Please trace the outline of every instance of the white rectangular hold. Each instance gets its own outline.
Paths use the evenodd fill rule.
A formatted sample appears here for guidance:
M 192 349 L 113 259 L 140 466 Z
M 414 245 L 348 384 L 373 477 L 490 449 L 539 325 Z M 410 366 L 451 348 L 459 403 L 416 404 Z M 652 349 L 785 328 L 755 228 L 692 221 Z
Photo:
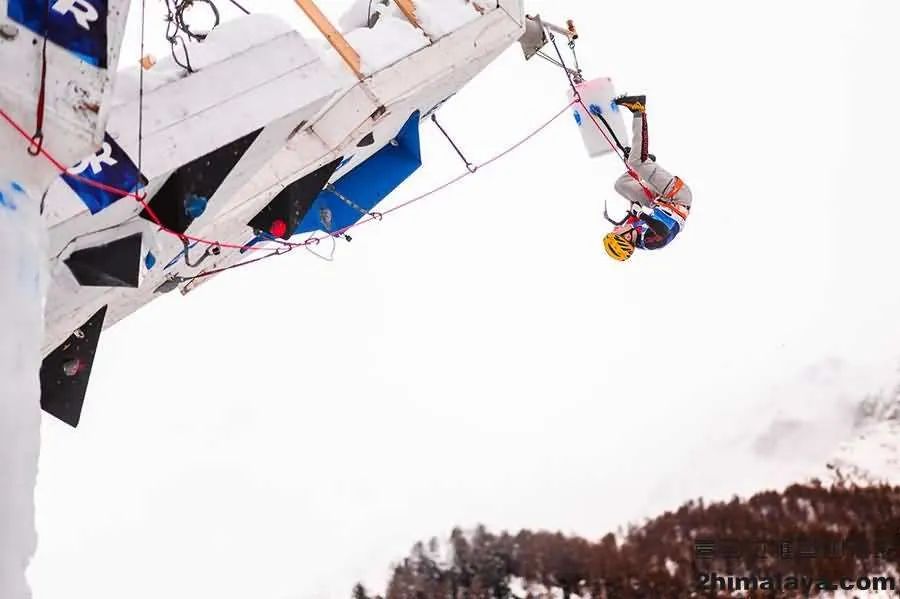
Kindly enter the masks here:
M 597 157 L 616 151 L 616 139 L 624 146 L 628 146 L 630 142 L 621 110 L 614 102 L 616 95 L 614 87 L 609 78 L 599 78 L 575 85 L 583 103 L 593 114 L 588 114 L 580 103 L 573 106 L 575 120 L 580 130 L 585 147 L 590 157 Z M 568 96 L 570 100 L 574 100 L 574 94 L 570 86 Z

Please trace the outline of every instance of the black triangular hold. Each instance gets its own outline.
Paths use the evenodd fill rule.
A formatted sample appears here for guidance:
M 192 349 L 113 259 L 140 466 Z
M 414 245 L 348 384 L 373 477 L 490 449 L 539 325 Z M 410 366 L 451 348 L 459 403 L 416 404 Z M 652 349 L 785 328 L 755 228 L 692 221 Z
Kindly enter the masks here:
M 272 201 L 247 224 L 255 229 L 267 232 L 274 236 L 289 239 L 326 184 L 343 160 L 342 156 L 323 166 L 287 186 L 275 196 Z
M 149 207 L 163 226 L 172 231 L 183 234 L 199 214 L 187 209 L 188 204 L 194 197 L 206 202 L 212 197 L 263 129 L 258 129 L 179 168 L 169 177 L 161 189 L 149 202 Z M 140 216 L 152 222 L 157 223 L 145 207 Z
M 127 287 L 138 288 L 142 249 L 142 236 L 140 232 L 105 244 L 79 250 L 64 260 L 80 285 L 84 286 Z
M 104 306 L 43 360 L 40 371 L 41 395 L 41 409 L 73 427 L 78 425 L 87 389 L 89 379 L 107 307 Z
M 366 147 L 374 143 L 374 136 L 372 132 L 370 132 L 365 136 L 357 143 L 357 147 Z

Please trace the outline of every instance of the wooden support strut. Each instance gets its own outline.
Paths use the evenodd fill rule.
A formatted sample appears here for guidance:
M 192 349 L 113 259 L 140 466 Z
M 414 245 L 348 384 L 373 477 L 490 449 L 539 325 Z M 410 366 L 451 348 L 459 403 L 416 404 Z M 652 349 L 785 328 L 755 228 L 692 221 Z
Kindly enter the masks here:
M 429 41 L 433 41 L 428 32 L 424 30 L 416 15 L 414 0 L 394 0 L 400 10 L 409 22 L 415 27 L 423 31 Z
M 401 11 L 410 23 L 417 27 L 421 27 L 415 14 L 415 6 L 412 0 L 395 0 L 395 2 Z
M 355 74 L 360 81 L 365 78 L 361 70 L 360 56 L 317 6 L 313 0 L 295 0 L 296 4 L 299 6 Z

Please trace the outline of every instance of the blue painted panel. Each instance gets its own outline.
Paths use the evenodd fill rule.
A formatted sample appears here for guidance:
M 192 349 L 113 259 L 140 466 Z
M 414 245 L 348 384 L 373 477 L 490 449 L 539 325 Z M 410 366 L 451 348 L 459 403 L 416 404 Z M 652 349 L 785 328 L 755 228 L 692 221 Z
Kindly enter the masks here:
M 83 161 L 68 170 L 69 172 L 89 180 L 129 192 L 133 192 L 147 181 L 139 175 L 138 170 L 129 157 L 107 133 L 99 151 L 90 159 Z M 63 179 L 89 209 L 92 214 L 96 214 L 122 197 L 121 195 L 92 186 L 67 174 L 62 174 Z
M 421 166 L 419 130 L 420 115 L 417 110 L 410 117 L 395 137 L 396 145 L 388 143 L 377 152 L 332 184 L 338 192 L 364 210 L 370 211 Z M 298 226 L 296 233 L 318 231 L 333 232 L 352 225 L 366 215 L 350 206 L 330 191 L 322 191 Z M 332 218 L 331 229 L 327 230 L 321 216 L 323 208 L 329 210 Z
M 7 17 L 41 36 L 45 35 L 49 41 L 71 52 L 87 63 L 100 68 L 107 68 L 107 28 L 108 0 L 8 0 Z

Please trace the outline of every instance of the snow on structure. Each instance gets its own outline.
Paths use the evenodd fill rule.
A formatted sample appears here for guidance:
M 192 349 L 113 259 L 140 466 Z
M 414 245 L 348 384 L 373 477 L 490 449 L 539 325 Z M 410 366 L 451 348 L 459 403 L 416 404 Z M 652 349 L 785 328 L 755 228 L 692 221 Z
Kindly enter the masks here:
M 477 18 L 479 14 L 473 4 L 464 0 L 416 0 L 416 15 L 423 29 L 434 39 L 441 37 Z
M 37 205 L 18 182 L 0 178 L 0 382 L 0 530 L 0 596 L 4 599 L 24 599 L 30 597 L 25 572 L 36 548 L 36 538 L 33 497 L 37 474 L 40 439 L 40 387 L 38 375 L 42 359 L 41 348 L 43 337 L 43 310 L 47 275 L 43 259 L 46 234 Z
M 5 152 L 0 168 L 0 451 L 0 599 L 28 599 L 31 595 L 25 574 L 37 544 L 33 500 L 39 457 L 41 406 L 55 384 L 40 386 L 43 378 L 81 382 L 78 412 L 91 366 L 80 360 L 52 361 L 90 335 L 88 327 L 99 313 L 94 333 L 153 298 L 177 276 L 195 273 L 177 235 L 164 235 L 150 218 L 136 218 L 143 207 L 109 188 L 133 192 L 146 180 L 147 200 L 173 210 L 166 224 L 190 231 L 235 244 L 251 243 L 256 232 L 248 223 L 282 190 L 324 169 L 337 180 L 396 141 L 404 127 L 451 96 L 523 33 L 521 0 L 503 0 L 503 9 L 493 0 L 417 0 L 416 24 L 397 12 L 388 12 L 372 30 L 363 21 L 346 34 L 359 53 L 368 81 L 345 80 L 346 66 L 332 71 L 300 34 L 274 18 L 256 14 L 220 26 L 201 45 L 189 41 L 193 73 L 187 74 L 167 58 L 145 72 L 134 67 L 114 86 L 129 0 L 59 2 L 51 14 L 31 0 L 0 0 L 3 58 L 0 62 L 0 144 Z M 46 158 L 25 151 L 31 131 L 41 132 Z M 203 265 L 203 269 L 241 259 L 238 246 Z M 206 212 L 188 210 L 187 200 L 202 199 Z M 60 178 L 56 165 L 69 166 L 69 175 Z M 129 271 L 113 285 L 124 261 Z M 482 14 L 483 28 L 472 22 Z M 102 322 L 109 305 L 112 318 Z M 134 252 L 123 258 L 120 247 Z M 393 64 L 392 73 L 377 72 Z
M 362 71 L 366 74 L 371 74 L 394 63 L 427 45 L 429 41 L 421 31 L 415 28 L 402 17 L 385 16 L 372 28 L 360 28 L 352 31 L 346 35 L 346 39 L 360 55 Z
M 0 25 L 2 29 L 0 69 L 0 148 L 0 300 L 0 490 L 0 599 L 28 599 L 31 595 L 25 573 L 37 546 L 33 502 L 40 444 L 41 400 L 40 374 L 43 352 L 46 293 L 49 271 L 47 263 L 47 233 L 40 209 L 46 189 L 59 174 L 49 161 L 37 156 L 39 146 L 65 164 L 72 164 L 95 149 L 103 141 L 129 0 L 105 0 L 101 3 L 57 2 L 51 7 L 46 1 L 0 0 Z M 22 135 L 33 136 L 31 144 Z
M 172 61 L 164 58 L 144 74 L 142 160 L 138 169 L 138 121 L 137 66 L 122 76 L 110 114 L 106 150 L 76 159 L 98 165 L 97 172 L 84 168 L 81 174 L 107 186 L 134 190 L 136 170 L 147 180 L 147 200 L 154 213 L 173 231 L 223 243 L 212 253 L 201 243 L 191 243 L 189 264 L 179 236 L 162 232 L 138 203 L 110 192 L 99 193 L 68 178 L 55 182 L 47 196 L 46 215 L 49 227 L 52 282 L 47 303 L 44 354 L 51 352 L 106 305 L 104 329 L 173 287 L 189 291 L 211 278 L 179 279 L 239 263 L 268 243 L 263 232 L 287 239 L 301 232 L 293 227 L 293 215 L 302 220 L 326 182 L 349 181 L 395 150 L 403 150 L 403 131 L 409 131 L 411 153 L 387 169 L 367 169 L 380 177 L 374 202 L 382 201 L 419 163 L 415 115 L 423 116 L 450 97 L 522 35 L 523 6 L 516 0 L 504 0 L 505 6 L 482 13 L 460 0 L 417 2 L 417 18 L 444 27 L 465 23 L 437 40 L 402 16 L 387 12 L 373 28 L 361 27 L 346 33 L 347 41 L 359 55 L 366 78 L 360 81 L 335 51 L 321 52 L 322 45 L 266 15 L 244 16 L 221 25 L 190 53 L 196 72 L 171 74 Z M 69 257 L 127 240 L 138 233 L 144 234 L 138 287 L 93 285 L 70 275 Z M 446 2 L 456 3 L 445 19 L 429 17 Z M 202 199 L 204 208 L 196 214 L 186 211 L 188 198 Z M 310 218 L 330 220 L 315 209 Z M 352 222 L 364 217 L 354 206 Z
M 496 8 L 496 3 L 485 0 L 478 0 L 477 5 L 467 0 L 415 0 L 416 17 L 422 28 L 433 40 L 442 37 L 475 19 L 487 8 Z M 378 0 L 358 0 L 349 7 L 338 21 L 339 26 L 345 34 L 361 28 L 367 28 L 370 16 L 378 10 Z M 393 1 L 387 6 L 382 8 L 381 12 L 384 17 L 390 17 L 406 21 L 405 17 Z

